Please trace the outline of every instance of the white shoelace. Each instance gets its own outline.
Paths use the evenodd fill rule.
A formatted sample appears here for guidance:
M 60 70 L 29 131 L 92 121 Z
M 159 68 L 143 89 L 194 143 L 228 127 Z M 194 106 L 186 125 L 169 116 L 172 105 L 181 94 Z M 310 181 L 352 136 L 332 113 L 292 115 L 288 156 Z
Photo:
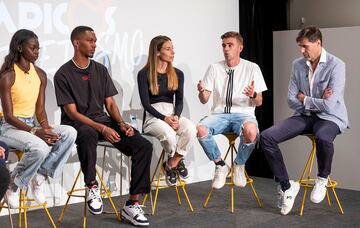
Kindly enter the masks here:
M 322 189 L 326 187 L 327 183 L 327 180 L 326 182 L 321 180 L 316 180 L 316 182 L 314 186 L 314 188 L 315 190 L 320 189 Z
M 140 214 L 144 214 L 144 212 L 142 208 L 141 209 L 142 206 L 138 204 L 134 204 L 133 207 L 135 211 L 136 212 Z
M 100 195 L 98 189 L 99 188 L 90 188 L 89 191 L 88 199 L 91 200 L 98 199 L 96 200 L 100 201 Z

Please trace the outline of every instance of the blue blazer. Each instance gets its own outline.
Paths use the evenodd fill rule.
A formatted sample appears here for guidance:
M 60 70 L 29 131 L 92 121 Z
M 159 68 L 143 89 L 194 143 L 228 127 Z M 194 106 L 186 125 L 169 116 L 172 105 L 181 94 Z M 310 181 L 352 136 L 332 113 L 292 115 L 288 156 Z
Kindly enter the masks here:
M 309 67 L 306 63 L 306 59 L 303 57 L 295 60 L 292 65 L 292 73 L 288 93 L 288 103 L 290 108 L 295 110 L 295 115 L 302 115 L 300 114 L 308 115 L 312 112 L 322 119 L 331 121 L 338 125 L 341 132 L 349 126 L 347 111 L 344 100 L 345 80 L 345 63 L 340 59 L 326 51 L 326 61 L 322 62 L 319 62 L 313 84 L 312 93 L 312 97 L 310 94 L 310 88 L 308 76 L 309 71 Z M 323 92 L 328 87 L 332 89 L 332 95 L 326 99 L 322 99 Z M 301 91 L 307 97 L 304 104 L 297 99 L 297 94 Z

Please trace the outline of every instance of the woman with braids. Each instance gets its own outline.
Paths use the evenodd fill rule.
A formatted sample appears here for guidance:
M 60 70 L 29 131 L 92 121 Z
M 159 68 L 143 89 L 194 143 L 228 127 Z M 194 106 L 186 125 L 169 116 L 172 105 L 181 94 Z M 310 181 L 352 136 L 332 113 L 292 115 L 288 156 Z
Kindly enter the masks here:
M 69 156 L 76 138 L 76 132 L 71 126 L 50 126 L 47 117 L 45 109 L 45 90 L 47 82 L 46 73 L 34 64 L 39 55 L 39 43 L 37 35 L 33 32 L 25 29 L 20 29 L 14 34 L 10 42 L 9 48 L 9 52 L 6 56 L 0 70 L 0 92 L 2 108 L 3 112 L 0 112 L 0 128 L 1 140 L 5 142 L 8 146 L 24 152 L 23 156 L 11 174 L 9 187 L 6 192 L 8 203 L 11 208 L 15 208 L 19 206 L 18 189 L 22 189 L 27 188 L 30 182 L 35 201 L 40 204 L 44 203 L 46 200 L 43 190 L 43 183 L 46 177 L 57 178 L 61 174 L 63 167 Z M 39 124 L 34 124 L 36 119 Z

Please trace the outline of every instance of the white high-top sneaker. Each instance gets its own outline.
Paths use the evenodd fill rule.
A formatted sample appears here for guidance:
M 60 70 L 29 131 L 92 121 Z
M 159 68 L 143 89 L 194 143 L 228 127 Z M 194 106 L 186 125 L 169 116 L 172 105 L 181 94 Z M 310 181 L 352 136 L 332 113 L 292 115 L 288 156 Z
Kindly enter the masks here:
M 7 202 L 8 206 L 12 209 L 20 207 L 19 206 L 19 193 L 18 188 L 14 189 L 15 188 L 11 187 L 11 183 L 10 185 L 6 192 L 6 197 L 5 195 Z
M 233 181 L 235 185 L 241 187 L 245 187 L 247 183 L 247 179 L 245 175 L 245 165 L 240 165 L 234 164 L 234 177 Z
M 46 201 L 45 193 L 44 192 L 44 188 L 43 184 L 46 178 L 46 177 L 41 174 L 37 173 L 33 178 L 31 182 L 31 187 L 34 199 L 36 203 L 40 204 L 44 204 Z
M 212 187 L 216 189 L 218 189 L 222 188 L 225 184 L 227 175 L 228 175 L 230 169 L 228 165 L 225 164 L 224 166 L 218 165 L 216 165 L 214 177 L 212 184 Z

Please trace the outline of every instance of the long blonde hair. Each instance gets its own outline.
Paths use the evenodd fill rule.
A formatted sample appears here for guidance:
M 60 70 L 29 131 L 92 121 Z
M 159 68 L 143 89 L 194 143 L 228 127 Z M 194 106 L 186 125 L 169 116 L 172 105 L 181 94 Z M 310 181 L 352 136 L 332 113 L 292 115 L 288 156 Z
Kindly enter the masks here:
M 160 35 L 153 38 L 150 43 L 147 62 L 144 68 L 148 70 L 149 84 L 150 90 L 152 95 L 156 95 L 159 93 L 158 82 L 158 76 L 157 69 L 159 61 L 159 58 L 158 53 L 161 49 L 164 43 L 171 40 L 169 37 Z M 178 80 L 176 72 L 171 62 L 170 61 L 167 65 L 166 72 L 168 78 L 168 82 L 167 84 L 168 90 L 174 91 L 177 90 L 178 86 Z

